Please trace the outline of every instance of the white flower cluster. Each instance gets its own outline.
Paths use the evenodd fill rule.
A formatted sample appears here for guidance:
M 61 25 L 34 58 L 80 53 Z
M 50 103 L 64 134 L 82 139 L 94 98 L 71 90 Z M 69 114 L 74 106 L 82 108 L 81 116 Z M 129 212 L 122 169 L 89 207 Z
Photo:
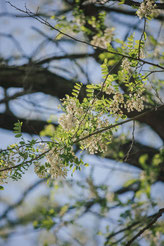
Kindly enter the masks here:
M 109 85 L 105 90 L 104 92 L 109 95 L 112 95 L 113 93 L 113 99 L 110 105 L 110 109 L 109 109 L 111 114 L 119 115 L 123 115 L 122 108 L 127 108 L 127 110 L 128 112 L 136 110 L 139 112 L 143 110 L 144 108 L 144 101 L 145 99 L 142 95 L 141 97 L 142 91 L 140 91 L 137 93 L 132 94 L 128 95 L 131 97 L 127 100 L 128 101 L 124 100 L 124 96 L 123 94 L 119 92 L 115 92 L 113 88 Z
M 139 112 L 143 110 L 144 108 L 144 103 L 143 105 L 144 99 L 145 98 L 141 96 L 139 92 L 138 95 L 136 92 L 132 97 L 132 94 L 130 94 L 130 98 L 129 98 L 124 106 L 126 109 L 127 107 L 127 110 L 128 112 L 136 110 Z
M 7 170 L 5 171 L 1 171 L 0 174 L 0 185 L 5 183 L 8 176 L 8 172 L 10 171 Z
M 109 203 L 114 202 L 114 196 L 115 198 L 113 191 L 112 193 L 109 189 L 106 195 L 106 198 Z
M 79 14 L 81 15 L 75 16 L 75 23 L 79 25 L 80 26 L 86 25 L 85 24 L 86 22 L 85 15 L 82 13 Z
M 104 4 L 109 0 L 88 0 L 84 2 L 83 5 L 92 4 L 99 3 L 100 4 Z
M 158 41 L 158 46 L 157 44 L 154 50 L 153 49 L 153 54 L 154 58 L 159 58 L 162 50 L 164 47 L 164 42 L 162 41 Z
M 139 58 L 144 59 L 145 57 L 144 51 L 142 47 L 140 50 Z
M 112 87 L 113 86 L 108 85 L 110 86 L 106 87 L 104 92 L 109 95 L 113 94 L 113 100 L 110 105 L 110 110 L 111 114 L 116 114 L 123 115 L 123 113 L 121 109 L 123 107 L 124 101 L 124 97 L 122 93 L 118 92 L 115 91 Z
M 142 2 L 139 8 L 136 13 L 137 15 L 140 19 L 143 18 L 147 18 L 154 14 L 155 14 L 156 10 L 155 9 L 156 5 L 154 1 L 155 0 L 146 0 Z
M 50 150 L 48 145 L 43 143 L 39 145 L 39 151 L 44 154 L 45 153 L 46 153 L 45 157 L 47 161 L 46 163 L 45 161 L 45 165 L 43 165 L 39 162 L 34 163 L 35 165 L 34 171 L 38 176 L 40 178 L 45 178 L 49 176 L 50 174 L 51 178 L 65 177 L 63 178 L 65 178 L 67 174 L 67 167 L 65 166 L 63 158 L 62 159 L 61 154 L 65 153 L 63 148 L 56 149 L 58 148 L 54 147 Z
M 104 92 L 109 95 L 114 94 L 114 88 L 113 90 L 112 86 L 109 85 L 105 90 Z
M 66 112 L 67 112 L 66 114 L 62 114 L 59 119 L 59 121 L 58 121 L 60 125 L 61 125 L 63 129 L 68 131 L 70 130 L 74 130 L 74 128 L 79 122 L 79 117 L 81 117 L 84 113 L 83 109 L 82 107 L 78 107 L 75 100 L 73 99 L 69 99 L 69 103 L 66 107 Z
M 123 113 L 121 109 L 121 106 L 122 108 L 124 102 L 124 98 L 123 94 L 122 94 L 119 92 L 118 92 L 113 96 L 113 100 L 111 104 L 110 105 L 110 110 L 111 114 L 116 114 L 123 115 Z
M 124 58 L 121 66 L 122 66 L 123 69 L 129 72 L 131 65 L 130 67 L 130 63 L 128 59 L 129 58 Z
M 39 178 L 46 178 L 47 176 L 47 171 L 44 166 L 42 166 L 38 163 L 36 163 L 34 168 L 34 172 L 36 173 Z
M 42 166 L 40 162 L 35 162 L 34 165 L 34 171 L 37 175 L 39 178 L 46 178 L 48 176 L 47 169 L 43 164 Z M 47 144 L 41 143 L 38 145 L 38 151 L 42 153 L 46 152 L 48 149 L 48 148 Z
M 51 175 L 52 178 L 64 177 L 64 179 L 67 175 L 67 170 L 65 165 L 64 164 L 64 160 L 61 158 L 59 153 L 54 150 L 56 149 L 52 149 L 51 152 L 50 150 L 46 156 L 47 159 L 50 164 L 50 167 L 47 172 Z
M 94 135 L 82 141 L 83 146 L 85 146 L 85 150 L 86 148 L 90 155 L 91 154 L 95 154 L 99 152 L 106 152 L 107 150 L 107 145 L 102 138 L 101 134 L 96 134 L 98 135 Z
M 64 129 L 69 131 L 70 130 L 73 128 L 74 128 L 76 121 L 74 115 L 70 114 L 62 114 L 60 117 L 58 123 L 59 121 L 59 123 L 62 127 Z
M 64 179 L 67 175 L 67 169 L 65 165 L 64 166 L 64 161 L 62 157 L 61 159 L 60 153 L 63 151 L 58 151 L 54 148 L 53 148 L 45 156 L 48 162 L 48 166 L 41 165 L 41 164 L 37 162 L 34 169 L 35 173 L 37 174 L 39 178 L 45 178 L 49 175 L 53 178 L 64 177 Z M 47 150 L 47 146 L 45 146 L 44 151 Z
M 19 150 L 18 146 L 16 144 L 14 145 L 10 145 L 9 148 L 13 149 L 10 153 L 10 155 L 8 155 L 5 157 L 1 159 L 0 160 L 0 168 L 1 170 L 9 168 L 9 170 L 1 171 L 0 172 L 0 184 L 2 184 L 6 182 L 7 184 L 6 180 L 8 177 L 12 167 L 16 165 L 14 164 L 17 163 L 17 154 Z
M 73 98 L 69 98 L 66 103 L 66 114 L 61 115 L 59 119 L 59 124 L 62 126 L 63 130 L 69 131 L 73 131 L 75 130 L 75 126 L 79 126 L 80 124 L 85 127 L 86 119 L 87 118 L 84 118 L 85 113 L 83 107 L 76 103 L 77 102 Z M 95 135 L 85 139 L 86 140 L 81 141 L 81 145 L 83 149 L 87 149 L 90 154 L 93 154 L 99 152 L 105 152 L 107 149 L 107 145 L 102 134 L 98 134 L 96 135 Z M 83 130 L 80 137 L 84 137 L 88 135 L 89 135 L 89 129 L 90 129 L 94 128 L 96 123 L 96 129 L 100 129 L 109 125 L 109 121 L 105 119 L 101 119 L 102 115 L 100 112 L 98 116 L 97 114 L 97 119 L 95 122 L 95 116 L 89 109 L 86 114 L 90 113 L 91 114 L 89 118 L 90 118 L 88 124 L 88 129 L 83 129 Z M 95 103 L 92 102 L 96 102 L 96 100 L 91 100 L 90 103 L 91 105 Z M 94 109 L 94 104 L 93 107 Z
M 102 133 L 98 133 L 100 134 L 97 134 L 87 138 L 81 142 L 81 144 L 85 150 L 86 148 L 90 154 L 94 154 L 100 152 L 106 152 L 108 147 L 107 148 L 107 143 L 104 138 Z M 98 119 L 97 124 L 97 129 L 101 129 L 107 126 L 109 126 L 109 121 L 104 119 L 105 120 Z M 88 135 L 88 131 L 84 131 L 82 137 Z M 111 137 L 108 137 L 108 141 L 111 140 Z
M 108 44 L 111 42 L 113 35 L 114 28 L 108 28 L 103 32 L 105 33 L 101 36 L 96 35 L 94 36 L 93 37 L 93 38 L 91 42 L 91 45 L 100 47 L 106 49 Z

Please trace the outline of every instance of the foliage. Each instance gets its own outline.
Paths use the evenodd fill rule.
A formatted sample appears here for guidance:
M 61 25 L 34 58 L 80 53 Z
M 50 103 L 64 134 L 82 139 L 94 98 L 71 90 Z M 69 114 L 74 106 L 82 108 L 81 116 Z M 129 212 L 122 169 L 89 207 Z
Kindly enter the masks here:
M 32 139 L 31 141 L 25 139 L 21 130 L 22 122 L 18 121 L 14 126 L 14 131 L 17 142 L 0 151 L 0 182 L 4 185 L 8 178 L 15 180 L 21 179 L 28 168 L 33 164 L 35 173 L 41 178 L 47 180 L 49 186 L 54 189 L 57 180 L 62 187 L 63 178 L 67 179 L 70 173 L 74 180 L 74 173 L 86 169 L 90 164 L 86 163 L 84 158 L 85 154 L 106 156 L 108 151 L 112 152 L 111 157 L 120 162 L 127 161 L 133 147 L 135 125 L 133 125 L 131 145 L 127 151 L 121 152 L 117 143 L 123 144 L 123 136 L 119 135 L 120 126 L 130 122 L 138 121 L 144 116 L 163 107 L 160 100 L 160 104 L 154 100 L 160 89 L 161 84 L 159 74 L 164 70 L 162 49 L 154 60 L 154 53 L 148 53 L 149 45 L 158 45 L 158 41 L 152 36 L 148 38 L 146 31 L 153 17 L 157 15 L 155 9 L 156 5 L 154 1 L 146 1 L 140 4 L 136 12 L 139 18 L 143 18 L 144 27 L 138 40 L 134 32 L 126 41 L 116 37 L 114 28 L 107 25 L 107 12 L 104 10 L 89 16 L 87 9 L 88 4 L 96 8 L 96 3 L 89 3 L 90 1 L 75 0 L 71 15 L 51 16 L 51 23 L 41 17 L 34 17 L 39 21 L 53 30 L 57 30 L 56 40 L 62 40 L 65 36 L 90 46 L 99 53 L 97 60 L 101 61 L 102 82 L 94 81 L 90 84 L 84 85 L 78 82 L 75 83 L 71 95 L 66 95 L 62 102 L 61 108 L 63 112 L 58 119 L 58 126 L 54 127 L 50 124 L 41 132 L 42 136 L 50 136 L 49 140 Z M 122 189 L 134 193 L 131 198 L 122 199 L 119 192 L 112 193 L 107 185 L 96 186 L 91 176 L 85 180 L 86 184 L 76 183 L 81 190 L 88 190 L 92 195 L 83 195 L 80 199 L 61 205 L 49 203 L 44 207 L 39 208 L 37 217 L 33 223 L 35 229 L 44 228 L 51 231 L 59 225 L 64 227 L 75 226 L 79 217 L 85 212 L 90 210 L 93 206 L 97 205 L 100 216 L 105 218 L 109 211 L 115 208 L 120 208 L 119 218 L 117 218 L 118 229 L 107 227 L 96 232 L 102 239 L 103 245 L 141 245 L 139 239 L 135 237 L 137 231 L 143 230 L 143 236 L 150 245 L 157 245 L 156 242 L 162 243 L 163 221 L 156 221 L 163 214 L 159 212 L 151 213 L 158 210 L 158 205 L 152 196 L 151 191 L 152 186 L 160 176 L 161 168 L 164 162 L 164 152 L 161 148 L 159 152 L 150 157 L 148 152 L 141 155 L 136 159 L 141 170 L 138 176 L 125 182 Z M 156 87 L 155 94 L 148 92 L 151 84 Z M 21 11 L 32 17 L 30 10 Z M 156 75 L 153 83 L 151 74 Z M 149 70 L 142 69 L 146 65 Z M 106 5 L 101 0 L 99 4 Z M 146 234 L 147 228 L 151 233 Z

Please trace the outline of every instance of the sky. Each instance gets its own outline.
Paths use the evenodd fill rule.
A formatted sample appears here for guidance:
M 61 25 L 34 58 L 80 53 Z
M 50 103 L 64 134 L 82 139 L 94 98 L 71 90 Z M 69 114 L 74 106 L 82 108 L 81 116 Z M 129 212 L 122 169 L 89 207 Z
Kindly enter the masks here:
M 46 32 L 48 29 L 32 19 L 18 19 L 6 17 L 1 18 L 0 27 L 0 34 L 0 53 L 7 57 L 14 53 L 19 56 L 21 49 L 26 55 L 26 57 L 30 56 L 36 48 L 38 44 L 38 40 L 42 42 L 41 36 L 35 32 L 33 28 L 34 26 Z M 5 185 L 5 189 L 2 195 L 7 198 L 9 198 L 12 202 L 17 201 L 21 195 L 22 191 L 32 183 L 34 183 L 37 179 L 36 175 L 33 172 L 33 168 L 31 167 L 28 172 L 23 177 L 23 179 L 18 182 L 9 181 L 9 183 Z M 150 129 L 143 127 L 142 131 L 137 128 L 135 134 L 136 139 L 141 140 L 142 138 L 142 143 L 151 145 L 157 147 L 161 147 L 162 143 L 158 136 L 153 133 Z M 16 236 L 10 241 L 5 246 L 20 246 L 18 245 L 30 246 L 32 241 L 36 239 L 36 233 L 32 232 L 31 234 L 20 236 Z M 113 167 L 113 171 L 110 175 L 109 185 L 116 184 L 115 180 L 117 180 L 117 186 L 121 185 L 128 176 L 131 177 L 131 175 L 127 173 L 122 176 L 122 172 L 115 170 L 116 163 L 111 161 L 111 166 Z M 0 129 L 0 148 L 6 148 L 6 146 L 15 142 L 14 134 L 8 131 Z M 40 1 L 32 0 L 25 1 L 21 0 L 11 0 L 10 2 L 20 8 L 24 8 L 25 4 L 26 4 L 28 8 L 34 11 L 40 6 Z M 101 76 L 100 70 L 99 66 L 92 62 L 91 61 L 88 67 L 86 64 L 91 81 L 99 81 Z M 0 0 L 0 13 L 6 12 L 15 13 L 15 10 L 4 0 Z M 21 115 L 28 115 L 21 106 L 21 100 L 18 100 L 17 103 L 10 104 L 16 114 Z M 107 175 L 107 170 L 98 167 L 94 174 L 96 182 L 101 182 L 102 178 Z M 46 193 L 46 185 L 42 185 L 37 189 L 32 192 L 28 199 L 31 201 L 38 195 Z M 3 34 L 12 34 L 15 36 L 21 45 L 17 50 L 11 43 Z M 57 103 L 60 103 L 55 99 L 48 96 L 44 98 L 46 107 L 47 104 L 51 109 L 57 108 Z M 98 160 L 97 158 L 86 156 L 86 161 L 93 165 L 98 165 L 103 164 L 104 166 L 108 163 L 104 160 Z M 41 55 L 42 56 L 56 52 L 50 43 L 42 52 Z M 158 184 L 152 188 L 155 194 L 160 188 L 164 196 L 163 184 Z M 46 0 L 45 2 L 45 8 L 55 9 L 56 5 L 56 1 L 47 1 L 51 4 L 46 5 Z M 117 36 L 123 36 L 125 30 L 120 23 L 120 28 L 117 29 Z M 48 117 L 36 112 L 29 115 L 30 118 L 39 117 L 43 117 L 42 119 Z M 132 128 L 130 123 L 125 127 L 121 127 L 120 131 L 127 131 Z M 25 58 L 20 61 L 14 61 L 14 64 L 20 65 L 26 62 L 28 58 Z M 42 94 L 35 94 L 35 100 L 42 101 Z M 32 137 L 27 134 L 24 134 L 25 138 L 29 139 Z M 0 97 L 4 96 L 1 88 L 0 87 Z M 0 111 L 4 110 L 4 106 L 0 106 Z M 0 204 L 0 212 L 4 209 Z M 11 95 L 14 91 L 13 89 L 9 92 Z M 71 46 L 66 46 L 63 47 L 66 49 Z M 129 21 L 132 19 L 127 19 L 124 21 Z M 68 52 L 72 52 L 72 50 L 67 50 Z M 0 240 L 0 246 L 4 245 L 2 244 Z M 37 59 L 41 57 L 36 56 Z M 27 100 L 29 99 L 27 95 Z M 149 136 L 149 139 L 146 137 Z

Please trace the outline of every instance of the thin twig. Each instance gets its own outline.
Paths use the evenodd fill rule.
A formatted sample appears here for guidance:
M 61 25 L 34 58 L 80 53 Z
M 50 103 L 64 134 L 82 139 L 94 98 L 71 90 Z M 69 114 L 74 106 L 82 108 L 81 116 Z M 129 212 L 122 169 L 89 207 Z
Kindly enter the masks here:
M 75 143 L 82 141 L 89 137 L 90 137 L 99 133 L 101 133 L 105 131 L 110 130 L 110 129 L 124 124 L 130 122 L 134 120 L 137 120 L 142 117 L 148 114 L 149 113 L 159 110 L 163 109 L 164 108 L 164 104 L 163 104 L 159 106 L 151 109 L 136 116 L 132 118 L 118 123 L 111 125 L 108 126 L 94 132 L 74 142 Z
M 103 51 L 120 56 L 126 58 L 138 61 L 144 63 L 142 64 L 146 64 L 158 67 L 161 69 L 164 69 L 164 67 L 158 64 L 153 63 L 148 61 L 142 60 L 144 59 L 137 58 L 124 54 L 113 51 L 109 51 L 109 50 L 92 44 L 87 42 L 87 41 L 82 40 L 74 37 L 69 34 L 64 32 L 53 26 L 46 20 L 43 18 L 39 16 L 38 17 L 34 15 L 31 11 L 26 8 L 26 10 L 23 10 L 15 6 L 9 2 L 6 2 L 11 6 L 17 10 L 21 12 L 25 13 L 30 17 L 34 18 L 35 19 L 41 23 L 47 26 L 63 35 L 77 42 L 81 43 L 86 44 L 94 48 L 96 48 Z
M 132 118 L 115 124 L 111 125 L 110 125 L 99 130 L 95 131 L 92 133 L 85 136 L 74 141 L 73 144 L 79 143 L 79 142 L 84 140 L 92 136 L 106 131 L 116 127 L 132 121 L 137 120 L 142 117 L 152 112 L 163 109 L 164 108 L 164 104 L 162 105 L 161 105 L 157 107 L 151 109 L 136 116 Z M 51 150 L 52 149 L 49 149 L 44 152 L 40 154 L 34 158 L 33 157 L 30 161 L 26 161 L 15 166 L 2 169 L 0 171 L 1 172 L 14 169 L 15 168 L 17 168 L 27 164 L 27 163 L 32 162 L 41 158 Z M 62 148 L 63 150 L 63 147 Z
M 9 205 L 3 213 L 3 214 L 0 215 L 0 219 L 4 219 L 8 214 L 10 212 L 14 209 L 22 204 L 24 200 L 27 196 L 31 192 L 39 185 L 46 181 L 46 179 L 42 179 L 38 181 L 31 185 L 23 192 L 22 196 L 18 201 L 11 205 Z
M 144 18 L 144 25 L 143 29 L 140 40 L 139 41 L 138 55 L 139 60 L 140 59 L 140 55 L 142 46 L 142 39 L 143 39 L 146 27 L 146 18 Z
M 149 224 L 142 229 L 130 240 L 128 242 L 125 246 L 129 246 L 132 245 L 133 242 L 147 230 L 151 228 L 162 215 L 164 212 L 164 208 L 160 209 L 159 211 Z
M 129 149 L 125 157 L 124 161 L 126 162 L 128 160 L 129 156 L 130 153 L 132 149 L 134 144 L 134 139 L 135 141 L 134 137 L 135 127 L 135 119 L 133 122 L 132 138 L 132 141 Z

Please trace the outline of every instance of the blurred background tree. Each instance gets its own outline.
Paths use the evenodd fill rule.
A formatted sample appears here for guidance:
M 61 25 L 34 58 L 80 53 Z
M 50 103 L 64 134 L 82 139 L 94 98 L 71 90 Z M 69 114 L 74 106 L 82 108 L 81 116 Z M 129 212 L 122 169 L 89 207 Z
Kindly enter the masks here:
M 164 2 L 157 2 L 153 16 L 148 16 L 150 20 L 138 17 L 136 12 L 141 6 L 141 2 L 135 2 L 130 0 L 120 1 L 82 1 L 66 0 L 56 1 L 50 0 L 30 1 L 11 1 L 11 4 L 2 0 L 0 4 L 1 10 L 0 15 L 1 21 L 0 42 L 0 123 L 1 149 L 14 142 L 13 125 L 19 120 L 23 123 L 22 130 L 26 139 L 37 138 L 38 134 L 47 141 L 58 124 L 57 120 L 62 111 L 57 107 L 66 94 L 70 95 L 76 82 L 80 80 L 83 84 L 80 100 L 84 99 L 86 84 L 97 84 L 102 82 L 100 65 L 107 54 L 101 49 L 90 46 L 95 45 L 102 47 L 101 37 L 104 41 L 106 27 L 111 31 L 111 45 L 114 51 L 119 52 L 118 45 L 126 43 L 135 30 L 135 39 L 142 40 L 143 34 L 147 36 L 144 50 L 146 63 L 142 63 L 141 72 L 148 75 L 147 89 L 144 93 L 146 98 L 144 111 L 153 108 L 157 109 L 137 119 L 135 124 L 131 122 L 122 126 L 114 135 L 107 151 L 102 155 L 97 154 L 92 156 L 85 152 L 82 157 L 90 165 L 73 175 L 69 175 L 66 179 L 57 179 L 47 185 L 45 179 L 39 179 L 33 172 L 32 166 L 19 182 L 10 181 L 1 192 L 0 201 L 1 201 L 0 226 L 0 245 L 127 245 L 164 245 L 163 231 L 164 225 L 159 209 L 163 207 L 164 157 L 163 147 L 164 131 L 164 107 L 157 108 L 163 104 L 163 70 L 162 65 L 164 57 L 163 38 Z M 109 66 L 113 74 L 118 73 L 121 66 L 120 57 L 114 54 L 108 54 Z M 46 22 L 62 31 L 91 45 L 86 44 L 62 35 L 51 28 Z M 131 112 L 124 112 L 130 119 L 141 113 L 135 110 Z M 129 241 L 143 229 L 144 234 L 138 236 L 134 242 Z M 126 92 L 127 88 L 117 81 L 122 91 Z M 103 35 L 96 39 L 98 29 Z M 75 153 L 81 156 L 78 145 Z M 39 21 L 45 21 L 46 26 Z M 57 26 L 53 23 L 57 20 Z

